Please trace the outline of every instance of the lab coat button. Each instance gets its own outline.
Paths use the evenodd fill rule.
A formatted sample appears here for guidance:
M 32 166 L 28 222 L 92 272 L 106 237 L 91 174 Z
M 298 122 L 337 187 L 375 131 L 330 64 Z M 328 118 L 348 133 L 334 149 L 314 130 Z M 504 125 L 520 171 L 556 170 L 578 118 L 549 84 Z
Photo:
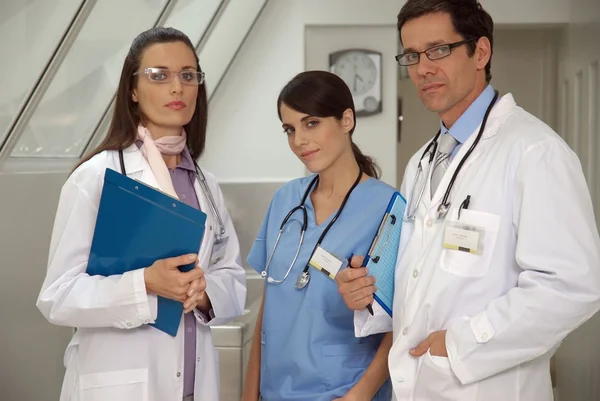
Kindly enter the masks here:
M 418 270 L 414 270 L 413 273 L 413 278 L 417 278 L 419 274 Z
M 132 325 L 132 323 L 130 322 L 128 322 L 126 323 L 128 327 L 131 327 Z
M 404 328 L 402 332 L 403 335 L 407 335 L 408 331 L 408 328 Z
M 429 227 L 431 227 L 433 223 L 432 220 L 433 219 L 429 219 L 426 221 L 426 225 Z
M 487 340 L 488 336 L 487 333 L 483 333 L 481 334 L 481 338 L 483 341 Z
M 177 377 L 180 377 L 181 375 L 181 373 L 179 372 L 177 372 Z

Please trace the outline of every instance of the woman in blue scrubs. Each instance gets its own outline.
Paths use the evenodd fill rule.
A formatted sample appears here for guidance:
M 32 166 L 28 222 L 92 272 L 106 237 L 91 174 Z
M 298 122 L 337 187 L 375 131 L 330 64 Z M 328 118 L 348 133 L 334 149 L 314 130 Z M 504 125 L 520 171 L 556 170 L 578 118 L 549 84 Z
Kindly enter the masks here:
M 243 401 L 272 401 L 391 400 L 387 357 L 392 341 L 390 333 L 357 339 L 354 334 L 353 312 L 345 306 L 334 279 L 337 269 L 346 267 L 352 254 L 366 255 L 395 188 L 378 180 L 378 167 L 351 141 L 356 122 L 352 95 L 345 82 L 335 75 L 324 71 L 309 71 L 297 75 L 283 88 L 277 103 L 279 116 L 291 149 L 313 175 L 290 181 L 276 191 L 255 242 L 247 259 L 249 264 L 266 278 L 264 294 L 253 341 L 243 397 Z M 277 241 L 282 223 L 293 208 L 295 212 L 288 217 Z M 306 225 L 302 236 L 304 220 Z

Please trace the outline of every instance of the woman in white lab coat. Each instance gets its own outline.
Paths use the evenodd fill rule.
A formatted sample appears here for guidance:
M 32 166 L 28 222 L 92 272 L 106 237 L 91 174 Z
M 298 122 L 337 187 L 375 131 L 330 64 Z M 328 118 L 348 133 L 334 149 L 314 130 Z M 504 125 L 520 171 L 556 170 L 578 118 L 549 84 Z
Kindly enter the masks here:
M 124 63 L 110 129 L 102 144 L 79 164 L 65 183 L 61 193 L 51 241 L 47 274 L 37 302 L 39 310 L 53 324 L 77 328 L 64 356 L 66 371 L 60 401 L 148 401 L 189 400 L 218 401 L 219 372 L 217 352 L 214 347 L 209 326 L 222 324 L 242 314 L 246 292 L 244 271 L 240 264 L 239 243 L 215 178 L 194 163 L 204 150 L 207 116 L 207 101 L 204 79 L 193 45 L 183 33 L 171 28 L 155 28 L 140 34 L 133 42 Z M 106 168 L 116 170 L 172 195 L 207 214 L 206 229 L 198 254 L 157 261 L 149 267 L 109 277 L 89 276 L 86 271 Z M 151 326 L 157 315 L 157 295 L 183 302 L 185 311 L 175 338 Z M 197 265 L 191 272 L 183 273 L 176 268 L 196 261 Z

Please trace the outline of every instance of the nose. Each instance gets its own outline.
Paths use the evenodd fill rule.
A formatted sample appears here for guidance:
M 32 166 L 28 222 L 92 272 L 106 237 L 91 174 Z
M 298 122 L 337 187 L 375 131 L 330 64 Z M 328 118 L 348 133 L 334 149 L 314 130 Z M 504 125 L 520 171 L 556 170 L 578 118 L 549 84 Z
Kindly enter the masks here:
M 415 66 L 419 75 L 422 76 L 432 75 L 435 74 L 437 68 L 435 62 L 430 60 L 424 53 L 420 55 L 419 63 Z
M 179 74 L 175 74 L 175 76 L 171 82 L 171 93 L 175 94 L 176 93 L 182 93 L 183 91 L 183 85 L 180 78 Z
M 308 138 L 307 134 L 304 130 L 300 129 L 296 129 L 293 136 L 294 146 L 296 147 L 300 147 L 305 146 L 308 142 Z

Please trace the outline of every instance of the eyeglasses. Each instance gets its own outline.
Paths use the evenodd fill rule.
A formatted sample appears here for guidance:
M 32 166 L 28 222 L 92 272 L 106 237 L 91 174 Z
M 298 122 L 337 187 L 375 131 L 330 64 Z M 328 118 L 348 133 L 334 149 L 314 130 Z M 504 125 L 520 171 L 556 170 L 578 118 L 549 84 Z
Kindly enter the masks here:
M 449 44 L 445 44 L 432 47 L 421 52 L 411 52 L 405 53 L 395 56 L 396 60 L 400 66 L 409 66 L 414 65 L 419 63 L 421 54 L 425 54 L 429 60 L 436 60 L 444 58 L 450 55 L 452 50 L 453 49 L 467 43 L 477 40 L 476 38 L 473 38 Z
M 201 71 L 189 70 L 185 70 L 177 72 L 162 68 L 149 67 L 141 71 L 135 72 L 134 75 L 145 74 L 151 82 L 158 83 L 168 83 L 173 81 L 176 75 L 179 75 L 181 83 L 185 85 L 196 86 L 204 84 L 205 73 Z

